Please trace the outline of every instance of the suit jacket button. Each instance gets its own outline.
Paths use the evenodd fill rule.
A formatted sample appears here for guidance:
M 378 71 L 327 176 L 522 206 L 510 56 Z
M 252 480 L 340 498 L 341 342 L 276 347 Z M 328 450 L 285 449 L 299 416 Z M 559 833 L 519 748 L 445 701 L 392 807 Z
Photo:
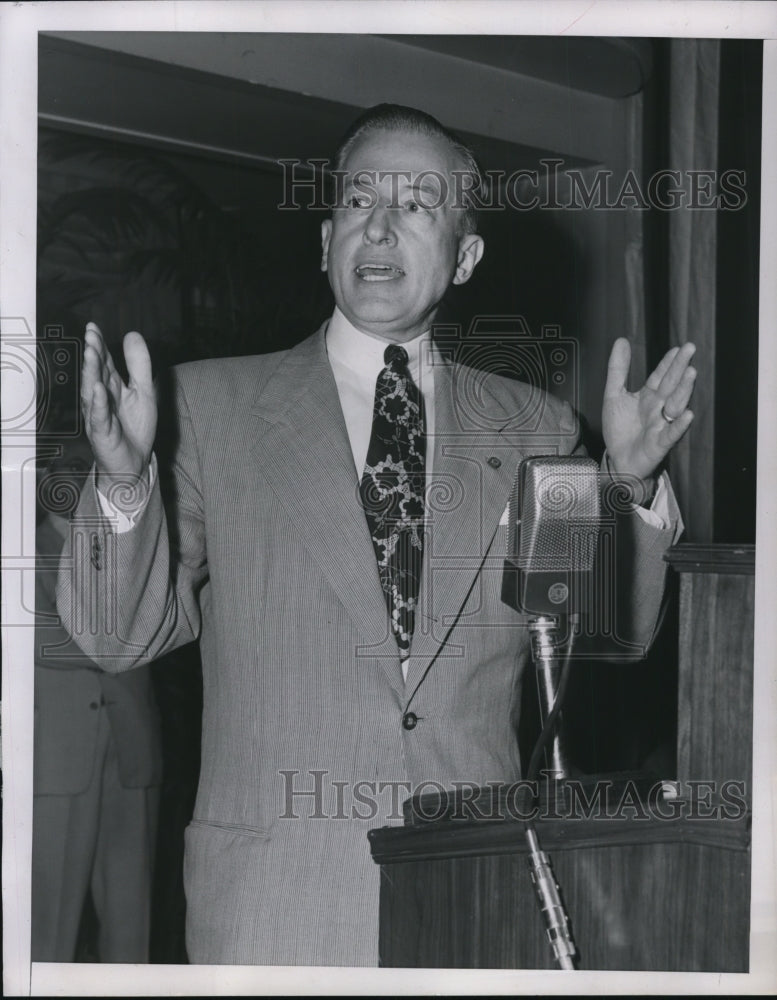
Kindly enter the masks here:
M 495 456 L 490 456 L 487 461 L 492 468 L 497 469 L 501 467 L 501 460 Z
M 100 706 L 98 702 L 92 701 L 89 706 L 91 710 L 97 710 Z
M 408 712 L 403 716 L 402 723 L 403 727 L 407 730 L 413 730 L 416 726 L 418 721 L 418 717 L 412 712 Z

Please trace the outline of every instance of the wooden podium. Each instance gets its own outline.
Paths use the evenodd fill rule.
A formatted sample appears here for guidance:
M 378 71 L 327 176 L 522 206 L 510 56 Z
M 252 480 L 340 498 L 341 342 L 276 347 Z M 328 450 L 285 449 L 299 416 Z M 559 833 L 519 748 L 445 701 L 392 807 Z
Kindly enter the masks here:
M 605 808 L 603 817 L 555 808 L 534 823 L 543 849 L 548 853 L 565 902 L 582 969 L 747 972 L 749 963 L 751 751 L 752 735 L 753 548 L 742 546 L 677 546 L 667 559 L 681 576 L 678 706 L 678 799 L 672 800 L 650 793 L 643 807 Z M 530 880 L 522 823 L 508 815 L 488 821 L 450 818 L 370 831 L 372 858 L 381 866 L 380 961 L 385 967 L 554 968 L 554 964 Z

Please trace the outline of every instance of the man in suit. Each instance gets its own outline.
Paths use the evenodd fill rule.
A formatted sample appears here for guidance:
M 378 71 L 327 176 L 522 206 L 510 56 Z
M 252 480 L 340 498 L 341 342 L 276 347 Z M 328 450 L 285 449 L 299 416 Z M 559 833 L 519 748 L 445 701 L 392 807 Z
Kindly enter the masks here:
M 513 781 L 521 774 L 516 739 L 521 674 L 529 653 L 524 619 L 499 599 L 507 529 L 503 516 L 520 460 L 530 454 L 573 454 L 580 445 L 572 409 L 528 386 L 457 364 L 435 350 L 429 332 L 446 287 L 467 281 L 484 252 L 470 203 L 456 196 L 480 177 L 472 154 L 434 119 L 412 109 L 378 106 L 353 125 L 338 154 L 339 190 L 332 217 L 322 224 L 323 261 L 337 304 L 330 322 L 292 350 L 264 356 L 188 364 L 175 370 L 176 447 L 171 481 L 163 492 L 152 451 L 157 419 L 148 353 L 140 334 L 128 333 L 123 343 L 130 381 L 123 385 L 96 326 L 87 326 L 81 399 L 96 462 L 95 481 L 84 490 L 74 523 L 73 560 L 61 566 L 59 608 L 80 643 L 106 669 L 122 671 L 194 638 L 201 643 L 204 683 L 202 769 L 195 814 L 186 836 L 187 945 L 194 963 L 372 965 L 378 961 L 378 872 L 368 856 L 367 829 L 400 819 L 400 802 L 424 783 Z M 664 577 L 661 554 L 677 538 L 678 514 L 658 467 L 691 422 L 692 346 L 668 354 L 640 392 L 628 393 L 629 343 L 619 339 L 613 348 L 603 415 L 610 473 L 635 485 L 637 496 L 621 532 L 634 554 L 635 572 L 619 591 L 630 620 L 624 638 L 645 648 L 655 629 Z M 366 498 L 370 488 L 402 496 L 402 532 L 380 538 Z M 405 433 L 408 465 L 385 453 L 388 399 L 395 403 L 394 443 Z M 391 563 L 401 534 L 412 569 Z M 428 484 L 418 513 L 419 476 Z M 646 509 L 654 492 L 663 513 Z
M 64 630 L 56 613 L 55 592 L 58 560 L 69 531 L 68 516 L 92 462 L 88 441 L 77 439 L 66 443 L 62 453 L 48 463 L 39 481 L 39 515 L 36 532 L 37 551 L 34 704 L 32 903 L 32 961 L 73 962 L 85 897 L 90 890 L 98 922 L 97 953 L 100 961 L 127 963 L 149 961 L 152 880 L 159 789 L 162 766 L 159 720 L 148 666 L 118 677 L 104 672 L 80 650 Z

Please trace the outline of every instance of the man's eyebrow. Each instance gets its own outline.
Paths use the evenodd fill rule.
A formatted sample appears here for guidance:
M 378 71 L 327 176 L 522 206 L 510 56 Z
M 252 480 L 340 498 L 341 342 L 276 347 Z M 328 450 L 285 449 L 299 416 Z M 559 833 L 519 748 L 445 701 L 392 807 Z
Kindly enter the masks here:
M 374 177 L 365 171 L 361 173 L 351 174 L 344 178 L 341 182 L 344 190 L 350 190 L 356 188 L 362 190 L 366 187 L 374 186 Z
M 446 182 L 444 178 L 436 174 L 427 174 L 423 177 L 415 180 L 411 186 L 413 190 L 428 191 L 432 193 L 439 194 L 443 186 Z
M 369 176 L 369 181 L 376 185 L 381 184 L 390 179 L 396 182 L 396 189 L 430 192 L 439 195 L 441 188 L 445 189 L 448 182 L 445 176 L 435 171 L 424 171 L 422 176 L 413 180 L 410 170 L 400 170 L 392 171 L 380 171 L 376 174 L 372 171 Z M 354 186 L 353 177 L 347 177 L 345 188 Z M 363 187 L 366 181 L 357 174 L 358 186 Z
M 338 188 L 343 196 L 351 195 L 354 191 L 362 193 L 368 192 L 377 193 L 379 185 L 394 175 L 396 186 L 391 186 L 395 193 L 404 192 L 416 192 L 433 198 L 437 207 L 443 192 L 447 191 L 447 181 L 445 176 L 434 171 L 427 171 L 421 176 L 412 181 L 408 171 L 382 171 L 377 174 L 373 171 L 358 171 L 354 174 L 350 174 L 339 179 Z

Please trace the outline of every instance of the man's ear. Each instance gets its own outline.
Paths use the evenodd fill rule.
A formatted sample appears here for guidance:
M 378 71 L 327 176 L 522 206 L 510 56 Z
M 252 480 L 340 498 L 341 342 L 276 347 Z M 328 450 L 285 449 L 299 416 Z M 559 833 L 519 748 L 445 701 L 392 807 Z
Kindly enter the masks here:
M 322 222 L 321 227 L 322 254 L 321 265 L 321 271 L 327 271 L 328 253 L 332 230 L 332 219 L 327 219 Z
M 482 256 L 484 251 L 484 241 L 482 237 L 476 234 L 468 234 L 460 237 L 458 250 L 456 271 L 453 280 L 453 284 L 463 284 L 468 280 Z

